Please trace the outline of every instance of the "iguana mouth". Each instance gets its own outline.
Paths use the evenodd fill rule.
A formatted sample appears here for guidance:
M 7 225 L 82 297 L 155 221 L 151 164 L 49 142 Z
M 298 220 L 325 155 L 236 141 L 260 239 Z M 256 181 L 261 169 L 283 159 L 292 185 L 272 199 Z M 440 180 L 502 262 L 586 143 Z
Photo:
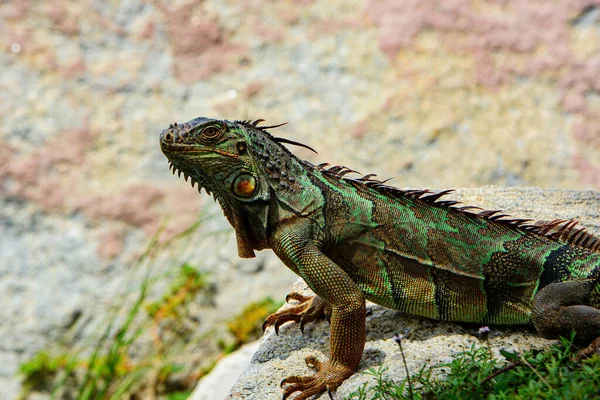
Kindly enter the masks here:
M 206 183 L 204 179 L 198 179 L 184 170 L 182 167 L 176 165 L 171 159 L 173 157 L 176 159 L 180 157 L 179 155 L 183 154 L 207 152 L 207 150 L 195 147 L 185 143 L 187 131 L 186 124 L 179 124 L 170 124 L 168 128 L 163 130 L 160 135 L 160 143 L 161 149 L 168 159 L 170 170 L 179 177 L 181 177 L 182 172 L 187 183 L 189 177 L 193 188 L 196 184 L 199 193 L 204 186 L 207 193 L 211 194 L 210 190 L 206 188 Z
M 205 149 L 201 148 L 193 147 L 187 144 L 169 143 L 161 142 L 161 148 L 164 152 L 165 150 L 172 153 L 208 153 L 212 151 L 209 149 Z

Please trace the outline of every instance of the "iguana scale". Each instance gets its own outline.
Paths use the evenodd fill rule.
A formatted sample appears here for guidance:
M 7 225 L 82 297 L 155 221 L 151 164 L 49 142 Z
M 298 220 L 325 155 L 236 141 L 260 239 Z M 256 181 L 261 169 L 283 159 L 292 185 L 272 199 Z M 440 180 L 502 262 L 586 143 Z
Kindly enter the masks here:
M 532 324 L 542 336 L 552 338 L 575 331 L 580 340 L 591 341 L 600 336 L 600 239 L 575 226 L 577 221 L 557 220 L 540 224 L 510 217 L 497 211 L 485 211 L 440 198 L 451 191 L 404 190 L 389 186 L 369 175 L 358 178 L 349 178 L 350 168 L 314 165 L 293 155 L 282 143 L 305 146 L 293 141 L 272 136 L 267 130 L 278 126 L 259 126 L 260 122 L 216 120 L 201 117 L 182 124 L 173 124 L 159 134 L 161 147 L 172 168 L 215 197 L 236 233 L 239 257 L 254 257 L 254 251 L 270 248 L 291 270 L 304 279 L 317 296 L 309 298 L 292 292 L 287 298 L 299 301 L 297 306 L 268 316 L 264 326 L 274 326 L 276 331 L 283 322 L 292 321 L 305 323 L 327 316 L 330 320 L 331 353 L 329 362 L 321 362 L 311 355 L 306 361 L 318 371 L 311 377 L 292 376 L 283 380 L 284 399 L 297 392 L 300 400 L 334 389 L 358 368 L 365 342 L 365 298 L 386 307 L 438 320 L 490 324 Z M 594 340 L 596 352 L 600 341 Z

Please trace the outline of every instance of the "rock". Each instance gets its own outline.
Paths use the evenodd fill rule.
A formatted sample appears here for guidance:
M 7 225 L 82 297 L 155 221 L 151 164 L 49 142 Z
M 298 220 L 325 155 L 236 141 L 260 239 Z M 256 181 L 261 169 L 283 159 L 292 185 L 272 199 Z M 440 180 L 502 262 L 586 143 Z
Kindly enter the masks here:
M 434 365 L 451 361 L 456 354 L 469 349 L 472 345 L 483 346 L 477 335 L 479 326 L 441 322 L 408 315 L 367 302 L 367 340 L 362 360 L 357 372 L 343 383 L 337 390 L 335 398 L 344 398 L 365 383 L 374 384 L 374 377 L 363 374 L 369 368 L 381 366 L 388 368 L 385 376 L 398 382 L 406 376 L 398 346 L 392 338 L 395 333 L 404 335 L 403 348 L 410 375 L 415 374 L 425 364 Z M 280 381 L 287 376 L 312 374 L 312 370 L 305 365 L 304 358 L 314 352 L 320 360 L 325 360 L 329 353 L 329 326 L 325 321 L 307 324 L 303 335 L 296 324 L 284 324 L 276 336 L 273 328 L 268 328 L 250 364 L 235 384 L 227 398 L 243 400 L 280 398 L 282 392 L 279 386 Z M 487 209 L 503 209 L 517 217 L 545 220 L 557 218 L 577 218 L 595 234 L 600 233 L 600 193 L 588 191 L 573 191 L 532 188 L 505 188 L 486 187 L 477 189 L 461 189 L 451 196 L 466 204 L 482 206 Z M 514 350 L 519 352 L 546 347 L 555 341 L 540 338 L 532 327 L 502 327 L 492 326 L 488 337 L 494 356 L 500 358 L 499 349 Z M 310 295 L 307 285 L 300 278 L 292 290 Z M 320 399 L 328 399 L 327 394 L 323 394 Z
M 238 376 L 246 369 L 254 354 L 259 349 L 259 340 L 245 345 L 233 353 L 223 358 L 213 370 L 205 377 L 201 380 L 192 394 L 188 400 L 211 400 L 224 398 L 236 382 Z

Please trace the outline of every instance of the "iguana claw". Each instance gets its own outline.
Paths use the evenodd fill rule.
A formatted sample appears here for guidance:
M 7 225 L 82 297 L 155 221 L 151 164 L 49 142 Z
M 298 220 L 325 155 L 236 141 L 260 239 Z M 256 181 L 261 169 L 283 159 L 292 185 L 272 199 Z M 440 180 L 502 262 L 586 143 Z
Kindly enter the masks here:
M 313 356 L 309 356 L 304 360 L 308 366 L 318 370 L 313 376 L 291 376 L 286 378 L 281 381 L 281 387 L 285 386 L 283 398 L 284 400 L 296 392 L 302 392 L 293 400 L 304 400 L 327 391 L 330 398 L 333 400 L 333 392 L 353 371 L 346 367 L 339 365 L 334 365 L 328 362 L 324 363 L 318 360 Z
M 263 332 L 270 326 L 274 326 L 275 332 L 278 336 L 280 326 L 289 321 L 299 322 L 301 332 L 304 333 L 304 327 L 306 323 L 326 318 L 328 321 L 331 314 L 331 308 L 324 300 L 317 296 L 305 296 L 295 292 L 292 292 L 286 296 L 286 303 L 290 300 L 295 300 L 300 303 L 288 309 L 279 311 L 267 317 L 263 325 Z
M 301 303 L 311 299 L 314 296 L 305 296 L 297 292 L 289 292 L 291 293 L 287 294 L 285 300 L 287 304 L 291 300 L 295 300 Z
M 331 389 L 328 386 L 327 388 L 327 392 L 331 400 L 334 400 L 333 397 Z

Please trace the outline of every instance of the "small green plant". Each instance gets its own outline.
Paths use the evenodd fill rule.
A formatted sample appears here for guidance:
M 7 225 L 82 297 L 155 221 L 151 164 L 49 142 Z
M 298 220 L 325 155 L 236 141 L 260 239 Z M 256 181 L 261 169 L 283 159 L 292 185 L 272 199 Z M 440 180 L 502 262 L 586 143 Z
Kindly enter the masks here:
M 160 250 L 190 236 L 201 223 L 197 222 L 184 231 L 162 242 L 158 241 L 162 228 L 150 240 L 145 250 L 135 263 L 134 268 L 143 265 L 145 275 L 133 302 L 124 302 L 117 307 L 113 316 L 103 329 L 101 335 L 92 348 L 54 354 L 48 351 L 42 351 L 19 367 L 24 383 L 21 398 L 25 399 L 32 390 L 49 394 L 54 398 L 72 398 L 80 400 L 110 400 L 163 396 L 169 399 L 179 400 L 187 397 L 196 381 L 185 376 L 173 385 L 173 375 L 184 373 L 184 366 L 171 361 L 169 349 L 176 348 L 177 341 L 182 341 L 179 334 L 170 335 L 170 343 L 159 343 L 154 347 L 145 350 L 143 354 L 138 353 L 140 338 L 148 333 L 153 324 L 170 317 L 178 318 L 187 304 L 207 286 L 206 275 L 200 273 L 189 264 L 183 264 L 169 286 L 168 292 L 159 300 L 147 304 L 150 287 L 155 283 L 156 278 L 152 276 L 152 269 Z
M 551 347 L 544 351 L 531 351 L 521 355 L 500 351 L 507 361 L 498 361 L 493 358 L 488 348 L 471 346 L 469 350 L 458 354 L 452 362 L 431 367 L 425 365 L 413 376 L 397 382 L 385 378 L 386 368 L 370 369 L 364 374 L 375 377 L 375 385 L 369 387 L 366 383 L 350 395 L 349 399 L 369 400 L 374 399 L 535 399 L 585 399 L 599 398 L 600 378 L 600 359 L 598 355 L 579 361 L 573 343 L 574 335 L 569 339 L 561 339 L 561 343 Z M 409 380 L 417 388 L 414 393 L 410 392 Z M 433 377 L 446 375 L 443 379 Z
M 185 391 L 183 392 L 174 392 L 167 395 L 167 400 L 186 400 L 192 393 L 192 391 Z
M 112 322 L 106 327 L 105 331 L 85 365 L 85 374 L 79 386 L 79 394 L 77 398 L 82 400 L 93 399 L 116 398 L 128 391 L 138 383 L 146 366 L 134 364 L 129 358 L 129 349 L 143 331 L 143 326 L 136 326 L 135 321 L 146 298 L 150 280 L 146 279 L 142 284 L 136 300 L 126 315 L 125 320 L 114 330 Z
M 282 306 L 282 303 L 274 301 L 271 297 L 266 297 L 265 299 L 251 303 L 243 309 L 244 310 L 228 323 L 228 328 L 234 337 L 234 343 L 222 347 L 226 353 L 230 353 L 238 348 L 242 345 L 258 338 L 262 335 L 262 326 L 264 321 L 267 316 L 273 313 Z
M 61 372 L 66 376 L 70 376 L 79 362 L 71 355 L 64 353 L 56 355 L 51 355 L 45 351 L 40 351 L 31 359 L 21 364 L 19 370 L 20 374 L 24 376 L 23 386 L 27 390 L 37 390 L 52 389 L 48 386 L 48 382 L 54 381 Z
M 178 275 L 171 284 L 169 290 L 160 300 L 149 303 L 145 307 L 148 314 L 158 322 L 168 317 L 178 317 L 178 312 L 185 303 L 191 300 L 201 290 L 207 287 L 206 274 L 201 273 L 190 264 L 186 263 L 180 266 Z

